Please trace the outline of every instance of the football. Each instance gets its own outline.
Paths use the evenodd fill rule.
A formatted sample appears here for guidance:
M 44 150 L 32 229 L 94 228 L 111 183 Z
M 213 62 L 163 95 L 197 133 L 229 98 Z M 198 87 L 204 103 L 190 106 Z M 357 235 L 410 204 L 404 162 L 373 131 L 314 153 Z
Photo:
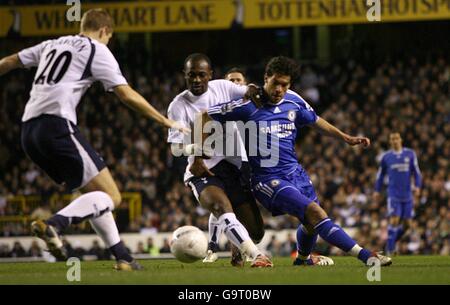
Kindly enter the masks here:
M 174 231 L 170 244 L 170 248 L 173 255 L 180 261 L 184 263 L 192 263 L 196 261 L 205 257 L 207 252 L 208 242 L 206 237 L 204 233 L 198 228 L 194 226 L 182 226 Z

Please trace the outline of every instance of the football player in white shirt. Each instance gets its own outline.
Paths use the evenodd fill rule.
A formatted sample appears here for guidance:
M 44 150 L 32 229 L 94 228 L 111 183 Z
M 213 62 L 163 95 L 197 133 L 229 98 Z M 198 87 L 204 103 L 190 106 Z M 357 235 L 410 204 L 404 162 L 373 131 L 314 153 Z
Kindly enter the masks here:
M 49 250 L 58 260 L 66 259 L 66 252 L 59 236 L 70 224 L 77 224 L 87 219 L 116 259 L 115 268 L 119 270 L 133 270 L 142 268 L 130 255 L 120 239 L 118 230 L 111 211 L 121 203 L 121 194 L 102 158 L 95 151 L 81 134 L 77 126 L 76 107 L 85 91 L 96 81 L 101 81 L 106 91 L 113 91 L 123 103 L 139 113 L 181 133 L 188 131 L 162 115 L 155 109 L 138 93 L 128 85 L 120 70 L 119 65 L 107 46 L 113 32 L 113 22 L 111 17 L 104 9 L 91 9 L 82 16 L 80 35 L 63 36 L 57 39 L 48 40 L 0 60 L 0 76 L 16 68 L 38 67 L 22 120 L 22 129 L 21 140 L 25 153 L 57 183 L 64 184 L 71 190 L 80 189 L 83 194 L 45 222 L 39 220 L 32 223 L 32 232 L 45 241 Z
M 241 253 L 252 258 L 252 267 L 271 267 L 272 263 L 268 257 L 261 253 L 252 240 L 246 228 L 250 228 L 254 239 L 259 241 L 264 234 L 262 219 L 258 219 L 250 209 L 245 221 L 256 223 L 244 227 L 234 212 L 234 208 L 247 205 L 248 198 L 243 186 L 240 182 L 242 173 L 239 171 L 242 161 L 247 161 L 245 149 L 241 140 L 235 156 L 226 156 L 222 153 L 215 152 L 214 156 L 204 159 L 198 156 L 198 148 L 193 145 L 190 136 L 184 135 L 174 129 L 169 129 L 168 143 L 171 143 L 172 151 L 176 156 L 187 155 L 188 161 L 184 181 L 190 186 L 200 205 L 211 212 L 209 224 L 210 240 L 214 242 L 209 247 L 208 256 L 213 253 L 213 248 L 217 242 L 223 230 L 229 241 L 235 245 Z M 247 86 L 238 86 L 229 81 L 223 80 L 211 80 L 212 76 L 211 62 L 207 56 L 198 52 L 187 57 L 184 64 L 184 73 L 188 89 L 177 95 L 169 106 L 168 113 L 169 118 L 180 123 L 187 128 L 193 126 L 196 116 L 209 107 L 216 105 L 223 100 L 231 100 L 243 97 L 247 91 Z M 192 165 L 198 163 L 200 170 L 191 172 Z M 243 265 L 242 258 L 239 264 Z M 237 128 L 233 133 L 237 132 Z

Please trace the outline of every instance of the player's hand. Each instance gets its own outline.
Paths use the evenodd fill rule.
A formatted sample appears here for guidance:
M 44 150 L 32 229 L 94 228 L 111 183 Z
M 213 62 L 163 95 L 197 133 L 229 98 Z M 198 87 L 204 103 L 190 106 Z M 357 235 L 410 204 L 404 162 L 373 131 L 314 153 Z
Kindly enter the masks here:
M 415 187 L 413 190 L 413 193 L 416 200 L 418 200 L 420 196 L 421 191 L 420 188 Z
M 352 146 L 357 145 L 362 145 L 364 149 L 370 146 L 370 139 L 366 137 L 358 137 L 348 136 L 345 138 L 345 142 L 350 145 Z
M 184 126 L 181 123 L 168 119 L 167 127 L 170 128 L 176 129 L 186 135 L 190 133 L 191 131 L 191 129 Z
M 248 84 L 247 87 L 247 91 L 244 96 L 244 99 L 253 101 L 258 108 L 262 107 L 263 103 L 262 102 L 261 88 L 254 84 Z
M 206 166 L 204 163 L 203 159 L 201 158 L 196 157 L 193 163 L 189 169 L 189 170 L 195 177 L 214 176 L 215 176 Z
M 372 194 L 372 198 L 375 203 L 378 203 L 380 198 L 380 194 L 379 192 L 375 192 Z

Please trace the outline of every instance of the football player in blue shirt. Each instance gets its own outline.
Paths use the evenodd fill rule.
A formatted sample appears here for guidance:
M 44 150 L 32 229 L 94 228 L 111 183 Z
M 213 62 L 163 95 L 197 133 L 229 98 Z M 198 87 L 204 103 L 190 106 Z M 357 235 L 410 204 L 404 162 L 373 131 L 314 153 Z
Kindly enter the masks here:
M 264 78 L 264 85 L 261 91 L 261 100 L 256 102 L 242 99 L 225 103 L 211 108 L 202 117 L 202 127 L 211 119 L 221 122 L 231 121 L 256 126 L 256 128 L 248 128 L 244 137 L 247 145 L 247 151 L 252 172 L 251 181 L 253 194 L 260 203 L 272 212 L 274 216 L 288 214 L 296 217 L 301 223 L 297 231 L 298 256 L 293 265 L 320 265 L 327 264 L 310 255 L 318 236 L 331 244 L 356 257 L 366 264 L 372 264 L 371 257 L 377 258 L 382 266 L 389 265 L 393 262 L 390 258 L 360 247 L 343 229 L 332 221 L 321 207 L 309 176 L 304 169 L 298 162 L 295 150 L 296 137 L 299 129 L 307 124 L 325 134 L 344 141 L 350 145 L 361 145 L 367 148 L 370 144 L 370 139 L 363 137 L 356 137 L 346 134 L 316 115 L 313 109 L 297 94 L 289 89 L 291 84 L 297 73 L 298 67 L 295 61 L 286 57 L 280 56 L 271 59 L 266 67 Z M 199 162 L 193 165 L 196 172 L 201 171 L 203 164 Z
M 398 132 L 394 132 L 390 134 L 389 139 L 391 150 L 387 151 L 382 157 L 379 170 L 377 176 L 373 199 L 378 202 L 380 197 L 380 192 L 382 188 L 386 173 L 388 177 L 387 197 L 389 222 L 388 233 L 388 238 L 386 246 L 386 252 L 391 255 L 395 250 L 395 244 L 401 238 L 411 225 L 411 220 L 413 216 L 413 192 L 416 197 L 419 197 L 422 180 L 417 158 L 415 152 L 411 149 L 402 146 L 402 138 Z M 414 177 L 415 187 L 411 189 L 411 178 Z

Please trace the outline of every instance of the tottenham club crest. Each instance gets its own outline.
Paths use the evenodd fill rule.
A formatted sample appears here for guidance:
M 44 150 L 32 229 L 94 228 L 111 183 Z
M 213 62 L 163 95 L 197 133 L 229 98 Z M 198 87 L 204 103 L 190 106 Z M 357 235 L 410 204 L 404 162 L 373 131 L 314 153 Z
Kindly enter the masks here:
M 271 181 L 271 186 L 273 187 L 277 187 L 280 183 L 280 181 L 276 179 Z
M 294 121 L 296 117 L 296 112 L 294 110 L 290 110 L 288 113 L 288 118 L 290 121 Z

